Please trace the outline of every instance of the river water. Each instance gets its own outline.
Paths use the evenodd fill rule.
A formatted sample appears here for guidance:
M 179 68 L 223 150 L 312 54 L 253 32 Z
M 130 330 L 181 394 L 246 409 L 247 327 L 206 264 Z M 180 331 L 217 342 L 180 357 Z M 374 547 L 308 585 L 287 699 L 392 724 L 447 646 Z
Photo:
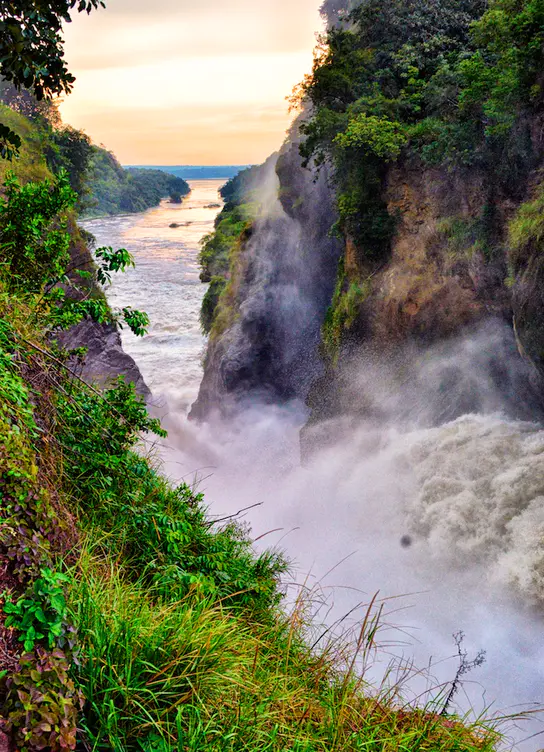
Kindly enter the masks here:
M 511 713 L 544 705 L 544 553 L 544 432 L 536 425 L 508 420 L 500 414 L 468 415 L 438 428 L 405 430 L 393 425 L 348 426 L 343 439 L 318 454 L 307 467 L 301 467 L 297 436 L 306 416 L 303 405 L 295 404 L 282 408 L 254 406 L 228 426 L 216 423 L 197 427 L 185 418 L 199 388 L 205 342 L 199 327 L 199 309 L 206 287 L 199 282 L 199 239 L 213 229 L 221 181 L 191 181 L 192 194 L 179 206 L 164 203 L 142 215 L 91 220 L 85 224 L 100 244 L 127 248 L 135 257 L 137 268 L 117 277 L 108 296 L 113 307 L 129 305 L 147 311 L 152 321 L 148 335 L 140 339 L 123 331 L 123 347 L 136 359 L 170 435 L 160 449 L 165 470 L 173 481 L 188 480 L 204 492 L 211 516 L 220 518 L 251 507 L 236 517 L 249 526 L 257 547 L 273 545 L 283 548 L 294 565 L 287 587 L 307 589 L 310 610 L 327 625 L 356 608 L 342 626 L 363 616 L 369 599 L 377 592 L 385 608 L 382 660 L 372 671 L 377 678 L 394 655 L 397 674 L 399 662 L 432 665 L 431 671 L 411 676 L 404 696 L 431 696 L 456 673 L 454 633 L 464 630 L 470 659 L 481 648 L 487 651 L 487 664 L 469 674 L 457 698 L 460 708 Z M 473 363 L 472 353 L 491 346 L 501 332 L 484 330 L 469 342 L 460 342 L 446 357 Z M 519 747 L 533 752 L 544 746 L 542 727 L 533 721 L 512 734 L 518 739 L 537 733 Z M 362 368 L 357 377 L 379 385 L 380 379 Z M 427 369 L 422 382 L 433 377 Z
M 163 200 L 160 206 L 142 214 L 93 219 L 84 222 L 83 226 L 95 236 L 97 246 L 125 247 L 134 256 L 136 267 L 114 277 L 112 286 L 108 290 L 108 300 L 114 309 L 129 306 L 147 312 L 150 318 L 149 334 L 141 339 L 125 329 L 122 333 L 123 347 L 135 359 L 157 403 L 166 403 L 179 414 L 186 413 L 197 395 L 202 372 L 201 362 L 205 343 L 200 327 L 199 311 L 207 287 L 200 282 L 198 258 L 200 238 L 213 231 L 214 220 L 224 203 L 218 192 L 225 180 L 190 180 L 191 193 L 180 206 Z

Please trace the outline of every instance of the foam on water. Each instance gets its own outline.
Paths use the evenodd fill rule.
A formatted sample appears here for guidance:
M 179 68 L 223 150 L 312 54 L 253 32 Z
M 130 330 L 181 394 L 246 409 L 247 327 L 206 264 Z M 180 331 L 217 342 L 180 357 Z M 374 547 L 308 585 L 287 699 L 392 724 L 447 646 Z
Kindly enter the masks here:
M 544 432 L 527 423 L 509 422 L 498 416 L 466 416 L 450 424 L 428 431 L 413 442 L 404 458 L 412 465 L 418 490 L 406 509 L 410 529 L 427 540 L 433 557 L 438 557 L 453 566 L 467 567 L 474 563 L 487 565 L 486 582 L 507 585 L 528 605 L 544 606 Z

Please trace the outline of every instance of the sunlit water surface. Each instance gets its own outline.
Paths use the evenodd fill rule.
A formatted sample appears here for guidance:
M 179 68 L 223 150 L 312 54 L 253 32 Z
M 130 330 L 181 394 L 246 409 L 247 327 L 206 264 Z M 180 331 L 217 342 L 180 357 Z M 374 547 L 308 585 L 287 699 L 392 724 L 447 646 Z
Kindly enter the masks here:
M 199 279 L 199 243 L 202 237 L 212 231 L 215 218 L 223 203 L 218 193 L 225 180 L 190 180 L 191 193 L 180 206 L 163 201 L 160 206 L 142 214 L 93 219 L 82 224 L 96 237 L 96 247 L 107 246 L 126 249 L 134 256 L 136 267 L 114 277 L 112 287 L 107 291 L 109 303 L 115 308 L 129 306 L 147 312 L 151 321 L 148 335 L 139 339 L 125 329 L 122 334 L 124 348 L 136 361 L 156 401 L 166 404 L 177 412 L 185 414 L 196 397 L 202 373 L 201 363 L 205 341 L 200 328 L 199 315 L 202 300 L 207 288 Z

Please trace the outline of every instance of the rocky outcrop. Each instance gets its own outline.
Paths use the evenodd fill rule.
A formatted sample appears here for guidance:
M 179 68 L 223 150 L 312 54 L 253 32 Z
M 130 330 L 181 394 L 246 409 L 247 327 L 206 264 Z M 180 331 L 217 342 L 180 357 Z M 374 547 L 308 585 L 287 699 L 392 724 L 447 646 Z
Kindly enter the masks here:
M 110 324 L 100 324 L 90 320 L 81 322 L 66 332 L 62 332 L 55 337 L 61 346 L 68 350 L 86 347 L 87 351 L 82 361 L 72 364 L 83 379 L 100 387 L 109 385 L 119 376 L 123 376 L 127 382 L 134 383 L 136 391 L 148 401 L 151 394 L 135 361 L 122 348 L 121 337 L 117 328 Z
M 123 351 L 120 332 L 113 324 L 99 323 L 88 319 L 81 322 L 69 330 L 55 333 L 54 338 L 66 351 L 86 347 L 86 356 L 71 363 L 83 379 L 100 387 L 110 384 L 119 376 L 124 376 L 127 381 L 134 383 L 137 392 L 148 400 L 151 394 L 133 358 Z M 70 217 L 68 228 L 71 236 L 70 254 L 72 259 L 72 271 L 69 277 L 71 285 L 66 287 L 66 292 L 69 297 L 79 300 L 86 296 L 102 296 L 103 292 L 92 278 L 83 280 L 75 270 L 82 270 L 87 273 L 94 272 L 95 265 L 90 248 L 94 242 L 94 238 L 77 224 L 75 217 Z
M 318 176 L 301 166 L 296 139 L 281 151 L 272 181 L 260 188 L 279 197 L 242 238 L 231 266 L 229 284 L 222 298 L 223 311 L 210 337 L 200 395 L 191 416 L 202 420 L 215 408 L 226 414 L 248 401 L 287 401 L 294 398 L 306 399 L 311 412 L 307 436 L 315 425 L 345 415 L 367 417 L 380 414 L 379 401 L 395 404 L 396 415 L 433 424 L 472 410 L 505 408 L 514 417 L 533 418 L 542 414 L 542 387 L 537 374 L 544 310 L 538 264 L 534 254 L 520 270 L 514 284 L 509 279 L 508 223 L 530 191 L 531 178 L 516 200 L 509 195 L 494 196 L 492 215 L 489 211 L 489 185 L 486 175 L 478 170 L 450 171 L 426 167 L 416 162 L 393 165 L 388 172 L 384 195 L 390 215 L 397 219 L 389 257 L 370 261 L 348 236 L 341 251 L 329 233 L 334 220 L 333 193 L 324 170 Z M 421 361 L 443 347 L 460 348 L 463 337 L 481 342 L 481 352 L 474 361 L 485 375 L 489 389 L 478 397 L 474 378 L 448 355 L 448 365 L 426 393 L 427 404 L 422 410 L 412 386 L 418 381 Z M 353 375 L 363 361 L 371 370 L 377 357 L 388 374 L 389 397 L 381 390 L 379 398 Z M 337 258 L 342 257 L 341 278 L 336 280 Z M 330 326 L 338 328 L 330 338 Z
M 248 401 L 283 402 L 298 398 L 305 399 L 309 386 L 322 368 L 318 352 L 321 324 L 332 294 L 341 244 L 328 233 L 334 221 L 333 198 L 324 169 L 319 175 L 302 167 L 295 136 L 280 152 L 277 162 L 269 162 L 258 188 L 263 207 L 251 228 L 245 232 L 232 255 L 228 284 L 220 299 L 215 322 L 211 332 L 200 393 L 191 413 L 193 419 L 203 420 L 215 409 L 227 414 Z
M 508 227 L 522 200 L 503 195 L 494 197 L 492 215 L 486 216 L 489 204 L 489 185 L 485 175 L 475 170 L 460 172 L 432 169 L 414 163 L 394 166 L 388 173 L 386 196 L 389 213 L 398 219 L 389 257 L 371 265 L 348 237 L 344 248 L 342 290 L 333 303 L 339 310 L 348 298 L 350 286 L 356 285 L 365 292 L 355 302 L 349 317 L 338 317 L 337 350 L 325 352 L 326 373 L 311 386 L 308 401 L 312 417 L 303 433 L 305 449 L 323 438 L 323 430 L 331 432 L 329 420 L 347 416 L 396 422 L 415 420 L 419 425 L 435 425 L 468 412 L 503 411 L 516 418 L 535 420 L 543 418 L 544 332 L 543 257 L 533 251 L 515 272 L 510 261 Z M 527 177 L 525 197 L 530 195 L 535 173 Z M 371 375 L 380 373 L 381 388 L 377 391 Z M 432 361 L 439 365 L 431 372 L 426 366 Z

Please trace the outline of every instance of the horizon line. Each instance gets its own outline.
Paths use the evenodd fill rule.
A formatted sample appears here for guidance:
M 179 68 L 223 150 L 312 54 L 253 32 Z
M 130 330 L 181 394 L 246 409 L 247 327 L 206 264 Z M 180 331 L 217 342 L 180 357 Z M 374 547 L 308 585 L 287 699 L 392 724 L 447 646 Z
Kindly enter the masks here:
M 189 167 L 193 168 L 198 167 L 210 168 L 219 167 L 223 168 L 232 167 L 249 167 L 254 166 L 258 163 L 245 163 L 241 164 L 231 163 L 198 164 L 191 164 L 171 163 L 167 164 L 151 163 L 135 163 L 133 164 L 122 164 L 122 167 L 126 168 L 135 167 Z

